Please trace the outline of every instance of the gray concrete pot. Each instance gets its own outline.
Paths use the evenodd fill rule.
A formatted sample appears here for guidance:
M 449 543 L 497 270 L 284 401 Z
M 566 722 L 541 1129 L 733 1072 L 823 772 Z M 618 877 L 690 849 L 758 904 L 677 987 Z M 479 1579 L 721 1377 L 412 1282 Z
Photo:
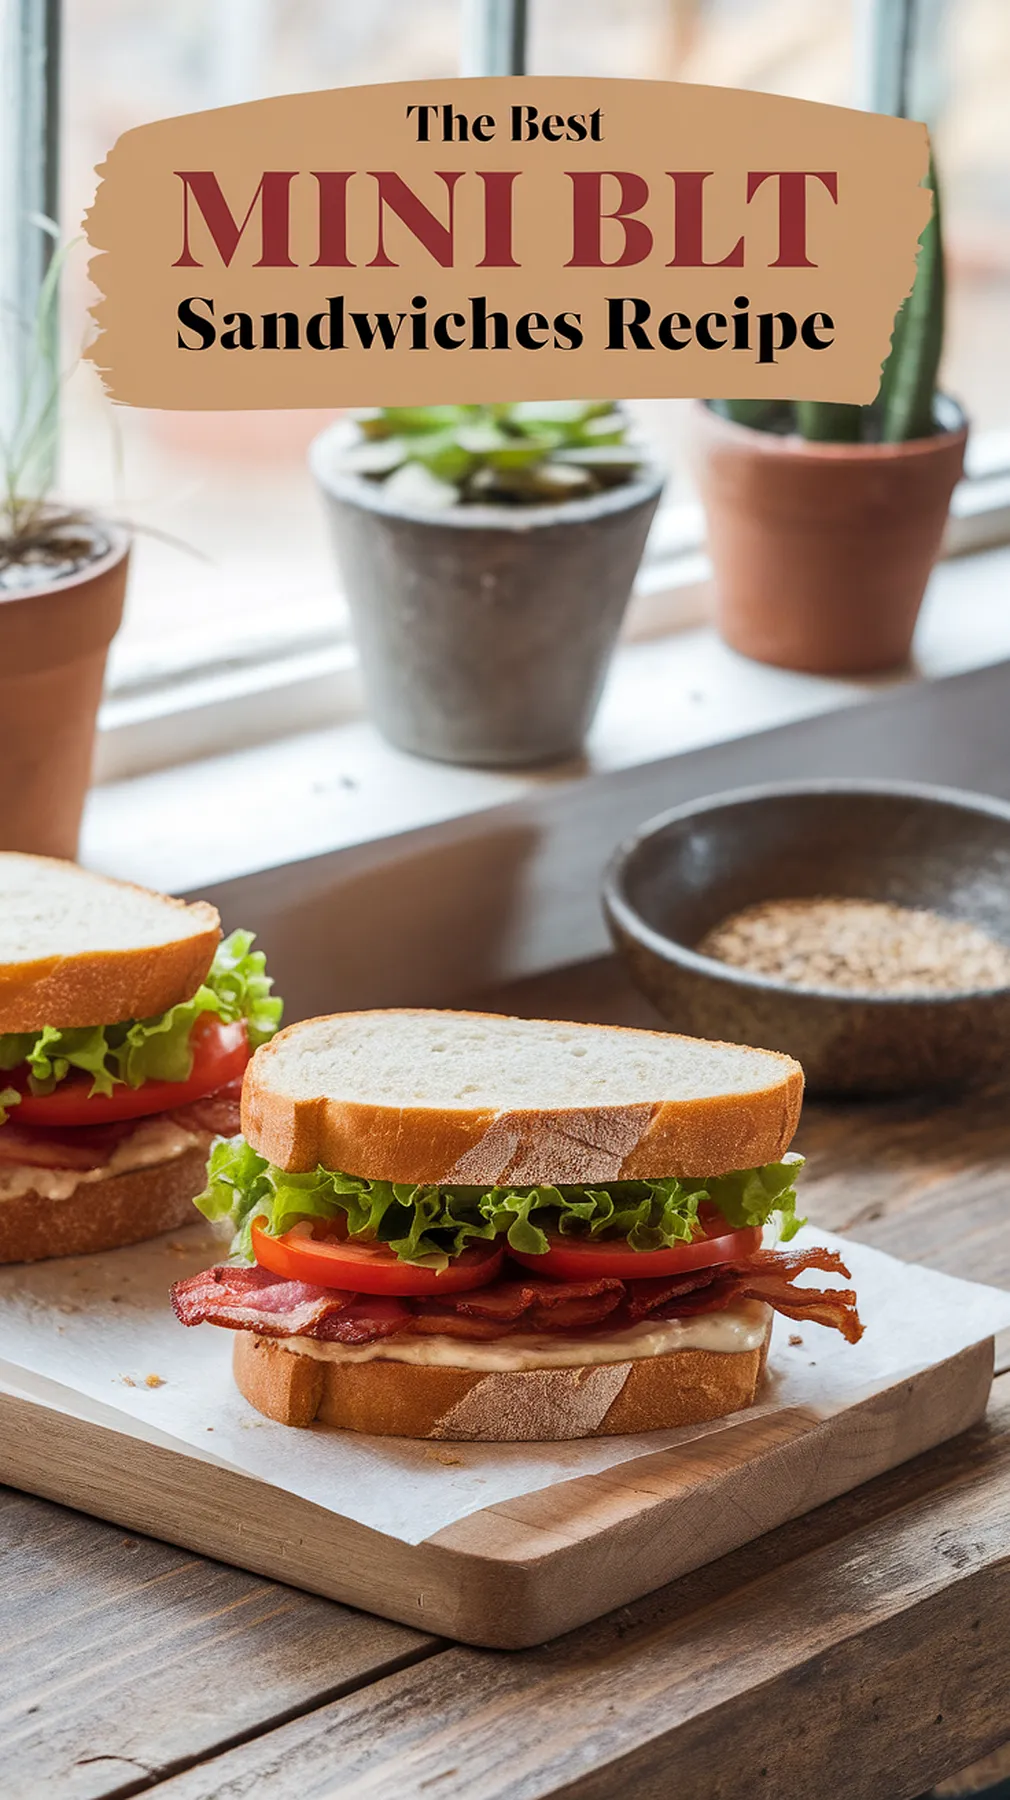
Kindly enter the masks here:
M 577 755 L 592 720 L 664 479 L 663 469 L 648 463 L 634 480 L 587 499 L 542 506 L 463 506 L 437 511 L 407 508 L 385 497 L 382 485 L 338 470 L 338 455 L 348 444 L 348 427 L 338 422 L 311 445 L 310 464 L 328 504 L 340 573 L 349 604 L 371 711 L 382 733 L 400 748 L 442 761 L 500 767 L 543 764 Z

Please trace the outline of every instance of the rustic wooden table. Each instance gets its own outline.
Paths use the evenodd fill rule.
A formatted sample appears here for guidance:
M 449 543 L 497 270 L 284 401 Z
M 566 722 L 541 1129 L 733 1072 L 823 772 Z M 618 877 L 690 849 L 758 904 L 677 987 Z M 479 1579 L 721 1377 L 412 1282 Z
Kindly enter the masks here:
M 0 1793 L 4 1800 L 101 1800 L 153 1791 L 162 1800 L 323 1800 L 429 1800 L 637 1800 L 675 1793 L 689 1799 L 905 1800 L 1010 1737 L 1010 1341 L 1001 1345 L 991 1409 L 985 1426 L 648 1597 L 541 1649 L 508 1654 L 456 1646 L 240 1572 L 8 1490 L 0 1495 Z M 810 1159 L 802 1191 L 809 1216 L 828 1228 L 961 1276 L 1010 1287 L 1010 1088 L 968 1096 L 807 1106 L 797 1144 Z M 524 984 L 492 1000 L 531 1013 L 645 1024 L 656 1021 L 609 961 Z

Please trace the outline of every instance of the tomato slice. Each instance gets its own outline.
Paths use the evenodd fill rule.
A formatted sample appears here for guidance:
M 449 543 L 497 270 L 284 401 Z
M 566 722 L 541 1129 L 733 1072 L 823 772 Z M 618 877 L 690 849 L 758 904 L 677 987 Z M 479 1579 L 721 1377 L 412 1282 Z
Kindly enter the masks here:
M 732 1229 L 720 1214 L 702 1214 L 706 1237 L 666 1249 L 642 1252 L 634 1250 L 625 1240 L 593 1240 L 548 1233 L 550 1249 L 539 1256 L 510 1250 L 512 1259 L 527 1268 L 565 1281 L 614 1276 L 627 1280 L 670 1275 L 749 1257 L 762 1246 L 762 1228 Z
M 134 1090 L 125 1084 L 117 1086 L 110 1095 L 89 1096 L 91 1077 L 82 1071 L 74 1071 L 48 1095 L 32 1096 L 16 1070 L 10 1080 L 24 1095 L 10 1113 L 11 1123 L 52 1128 L 83 1126 L 138 1117 L 175 1109 L 214 1091 L 241 1076 L 251 1055 L 245 1021 L 226 1023 L 210 1013 L 199 1017 L 192 1031 L 193 1066 L 187 1081 L 149 1080 Z
M 277 1238 L 263 1232 L 257 1220 L 252 1227 L 252 1242 L 257 1263 L 286 1279 L 366 1294 L 423 1295 L 464 1291 L 486 1285 L 495 1279 L 503 1264 L 505 1249 L 503 1242 L 479 1241 L 466 1249 L 441 1271 L 401 1261 L 385 1244 L 359 1243 L 333 1235 L 316 1221 L 312 1229 L 321 1235 L 309 1235 L 301 1225 Z

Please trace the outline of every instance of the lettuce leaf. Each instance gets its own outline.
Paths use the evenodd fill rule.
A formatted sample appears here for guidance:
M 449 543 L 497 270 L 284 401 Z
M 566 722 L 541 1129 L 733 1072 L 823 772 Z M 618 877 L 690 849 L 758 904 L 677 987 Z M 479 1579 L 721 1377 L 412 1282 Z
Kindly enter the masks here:
M 272 979 L 266 975 L 264 953 L 252 950 L 253 934 L 237 929 L 221 942 L 205 981 L 191 998 L 154 1018 L 78 1028 L 45 1027 L 37 1033 L 0 1034 L 0 1072 L 28 1064 L 30 1092 L 48 1095 L 74 1068 L 91 1075 L 90 1094 L 108 1095 L 121 1083 L 136 1088 L 149 1079 L 184 1082 L 192 1072 L 193 1056 L 189 1038 L 199 1016 L 211 1013 L 227 1023 L 245 1019 L 252 1049 L 269 1039 L 279 1026 L 283 1001 L 271 996 Z M 13 1088 L 0 1093 L 0 1108 L 12 1105 Z M 0 1110 L 0 1125 L 6 1115 Z
M 396 1184 L 318 1168 L 307 1173 L 288 1173 L 269 1164 L 241 1136 L 217 1141 L 212 1149 L 206 1190 L 195 1202 L 209 1220 L 230 1220 L 233 1230 L 232 1253 L 253 1260 L 251 1226 L 255 1219 L 269 1235 L 280 1236 L 303 1220 L 344 1218 L 350 1237 L 386 1244 L 403 1261 L 442 1269 L 473 1240 L 504 1236 L 512 1249 L 536 1256 L 548 1250 L 548 1232 L 594 1239 L 620 1237 L 642 1252 L 689 1242 L 701 1233 L 697 1215 L 703 1201 L 712 1200 L 735 1229 L 777 1221 L 781 1240 L 790 1239 L 799 1228 L 794 1181 L 804 1159 L 790 1154 L 780 1162 L 707 1180 L 620 1181 L 590 1186 L 479 1187 Z

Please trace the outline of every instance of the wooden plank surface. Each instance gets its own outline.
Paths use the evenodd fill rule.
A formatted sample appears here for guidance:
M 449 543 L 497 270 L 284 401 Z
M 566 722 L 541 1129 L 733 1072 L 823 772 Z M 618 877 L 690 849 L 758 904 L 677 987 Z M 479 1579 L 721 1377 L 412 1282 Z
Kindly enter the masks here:
M 0 1474 L 15 1486 L 83 1508 L 97 1516 L 388 1617 L 476 1645 L 511 1649 L 537 1644 L 624 1604 L 966 1429 L 985 1411 L 992 1375 L 991 1338 L 908 1375 L 825 1416 L 812 1404 L 750 1415 L 725 1430 L 615 1468 L 482 1509 L 417 1545 L 405 1544 L 247 1476 L 191 1457 L 185 1449 L 149 1443 L 128 1431 L 69 1416 L 37 1402 L 0 1393 Z
M 1004 1608 L 1010 1524 L 1010 1383 L 999 1383 L 992 1423 L 544 1650 L 511 1655 L 457 1649 L 187 1555 L 19 1496 L 1 1516 L 0 1606 L 6 1630 L 0 1648 L 0 1793 L 26 1800 L 104 1800 L 151 1789 L 171 1800 L 340 1795 L 580 1796 L 666 1795 L 688 1745 L 707 1765 L 678 1791 L 725 1800 L 750 1792 L 778 1800 L 844 1792 L 858 1800 L 903 1800 L 1010 1735 L 1010 1626 Z M 982 1094 L 808 1106 L 798 1141 L 810 1159 L 804 1185 L 807 1208 L 818 1223 L 959 1273 L 1010 1285 L 1010 1098 L 999 1089 Z M 539 981 L 495 998 L 512 1010 L 650 1023 L 650 1014 L 609 961 Z M 688 1705 L 680 1681 L 697 1655 L 735 1664 L 739 1647 L 759 1699 L 720 1680 Z M 804 1623 L 821 1581 L 832 1582 L 836 1624 L 813 1650 Z M 395 1671 L 398 1658 L 431 1657 L 430 1666 Z M 782 1659 L 768 1667 L 769 1646 L 782 1641 Z
M 333 1698 L 438 1650 L 438 1640 L 93 1521 L 79 1514 L 0 1489 L 0 1576 L 3 1628 L 0 1656 L 0 1790 L 5 1800 L 90 1800 L 133 1792 L 156 1775 L 286 1720 L 330 1693 Z
M 546 1647 L 515 1656 L 453 1648 L 156 1787 L 157 1800 L 240 1800 L 263 1793 L 273 1800 L 426 1800 L 433 1792 L 443 1800 L 661 1800 L 674 1792 L 694 1800 L 737 1800 L 742 1794 L 793 1800 L 844 1794 L 847 1800 L 904 1800 L 1010 1735 L 1010 1536 L 1007 1525 L 1010 1472 L 1010 1377 L 999 1381 L 988 1425 L 637 1603 Z

